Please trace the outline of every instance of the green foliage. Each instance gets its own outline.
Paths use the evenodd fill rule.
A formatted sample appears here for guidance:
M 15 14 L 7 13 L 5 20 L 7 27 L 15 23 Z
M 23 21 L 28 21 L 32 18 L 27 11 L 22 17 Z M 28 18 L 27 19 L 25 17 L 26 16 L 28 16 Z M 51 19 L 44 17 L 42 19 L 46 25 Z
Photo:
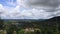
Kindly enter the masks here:
M 19 34 L 24 34 L 24 29 L 20 29 L 22 30 L 19 30 Z
M 9 21 L 5 21 L 4 24 L 3 21 L 0 21 L 0 24 L 3 24 L 5 25 L 5 28 L 4 29 L 9 33 L 7 34 L 11 33 L 12 34 L 14 30 L 15 32 L 16 30 L 17 34 L 26 34 L 23 32 L 25 32 L 24 28 L 28 27 L 37 28 L 41 30 L 39 32 L 42 34 L 49 34 L 47 33 L 54 34 L 60 34 L 60 30 L 59 32 L 58 29 L 56 25 L 55 26 L 51 25 L 50 26 L 46 24 L 48 23 L 42 24 L 44 23 L 37 23 L 39 22 L 35 23 L 26 23 L 26 26 L 18 26 L 14 25 L 14 27 L 12 23 L 19 23 L 14 21 L 13 22 Z M 36 30 L 35 30 L 33 34 L 37 33 L 36 32 Z M 30 33 L 32 33 L 31 31 Z

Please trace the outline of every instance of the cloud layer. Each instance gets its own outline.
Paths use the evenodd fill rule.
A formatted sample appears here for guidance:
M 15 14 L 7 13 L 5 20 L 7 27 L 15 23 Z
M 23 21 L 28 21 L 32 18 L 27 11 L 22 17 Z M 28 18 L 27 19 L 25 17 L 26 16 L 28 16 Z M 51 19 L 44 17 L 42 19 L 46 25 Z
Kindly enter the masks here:
M 58 7 L 59 4 L 60 6 L 60 1 L 58 0 L 26 0 L 30 2 L 26 3 L 34 6 L 43 6 L 54 7 Z
M 1 19 L 49 19 L 56 16 L 60 16 L 60 6 L 59 1 L 57 0 L 53 1 L 54 0 L 48 0 L 50 1 L 46 0 L 28 0 L 30 1 L 26 0 L 16 0 L 16 2 L 10 2 L 12 3 L 6 2 L 11 6 L 6 5 L 5 7 L 4 5 L 0 3 L 0 15 Z M 55 2 L 57 1 L 58 1 L 59 2 Z M 12 5 L 13 7 L 11 7 Z M 16 7 L 14 7 L 14 6 L 15 6 Z

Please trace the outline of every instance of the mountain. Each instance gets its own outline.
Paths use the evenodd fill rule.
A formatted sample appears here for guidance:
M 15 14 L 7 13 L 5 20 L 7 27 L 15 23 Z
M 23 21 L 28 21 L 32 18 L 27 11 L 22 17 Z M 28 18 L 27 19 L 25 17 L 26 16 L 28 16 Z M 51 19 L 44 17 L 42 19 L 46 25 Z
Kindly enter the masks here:
M 12 21 L 23 22 L 29 22 L 40 23 L 45 23 L 45 22 L 49 23 L 52 22 L 50 23 L 55 22 L 60 22 L 60 16 L 56 16 L 58 17 L 54 17 L 50 19 L 41 19 L 37 20 L 33 19 L 7 19 L 3 21 Z
M 60 16 L 56 16 L 58 17 L 53 17 L 53 18 L 42 21 L 39 21 L 39 20 L 34 23 L 41 25 L 51 26 L 58 25 L 56 24 L 60 25 Z
M 56 16 L 58 17 L 54 17 L 46 21 L 53 21 L 55 22 L 58 21 L 56 22 L 60 21 L 60 16 Z

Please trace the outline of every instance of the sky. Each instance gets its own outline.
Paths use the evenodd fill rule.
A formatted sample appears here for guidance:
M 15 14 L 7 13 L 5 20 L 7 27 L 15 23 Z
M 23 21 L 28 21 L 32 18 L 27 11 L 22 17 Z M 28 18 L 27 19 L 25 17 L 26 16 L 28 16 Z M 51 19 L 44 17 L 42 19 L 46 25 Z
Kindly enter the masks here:
M 60 0 L 0 0 L 0 18 L 3 19 L 49 19 L 56 16 L 60 16 Z

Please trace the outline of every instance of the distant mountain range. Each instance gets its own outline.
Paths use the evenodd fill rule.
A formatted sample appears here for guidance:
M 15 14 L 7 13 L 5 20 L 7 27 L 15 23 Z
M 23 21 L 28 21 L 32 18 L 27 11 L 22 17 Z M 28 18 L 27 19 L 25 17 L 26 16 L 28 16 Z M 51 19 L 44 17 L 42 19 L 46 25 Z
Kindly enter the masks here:
M 40 25 L 44 25 L 51 26 L 58 25 L 56 24 L 60 25 L 60 16 L 56 16 L 58 17 L 53 17 L 53 18 L 42 21 L 39 21 L 39 20 L 34 23 L 36 23 Z
M 44 27 L 42 28 L 49 27 L 56 27 L 56 25 L 60 25 L 60 16 L 56 16 L 58 17 L 54 17 L 50 19 L 45 19 L 47 20 L 41 19 L 37 20 L 33 19 L 34 20 L 30 19 L 28 20 L 26 19 L 22 20 L 24 19 L 16 20 L 5 20 L 5 23 L 10 21 L 10 22 L 14 21 L 12 22 L 16 21 L 16 23 L 20 23 L 16 25 L 27 26 L 29 26 L 31 23 L 31 25 L 36 24 L 40 26 L 38 27 Z M 0 21 L 4 22 L 1 20 L 0 20 Z
M 34 22 L 60 22 L 60 16 L 56 16 L 58 17 L 54 17 L 50 19 L 4 19 L 2 20 L 9 21 L 14 21 L 25 22 L 31 22 L 29 21 Z
M 56 17 L 54 17 L 50 19 L 46 20 L 49 21 L 55 21 L 53 22 L 58 21 L 60 21 L 60 16 Z

